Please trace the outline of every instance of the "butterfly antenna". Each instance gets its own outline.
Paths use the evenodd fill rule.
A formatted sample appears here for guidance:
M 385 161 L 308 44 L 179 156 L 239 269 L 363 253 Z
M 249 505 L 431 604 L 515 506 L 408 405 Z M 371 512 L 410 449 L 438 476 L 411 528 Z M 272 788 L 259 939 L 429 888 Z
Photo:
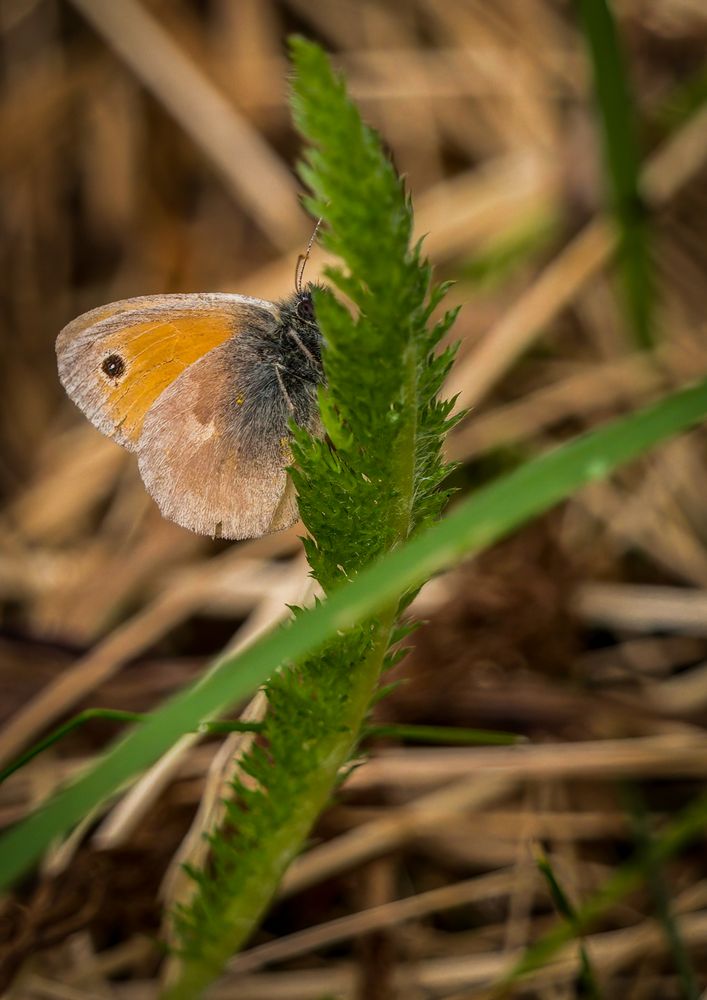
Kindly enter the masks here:
M 307 246 L 305 253 L 298 256 L 295 275 L 295 289 L 297 294 L 301 294 L 302 288 L 302 283 L 306 265 L 308 261 L 319 229 L 324 219 L 320 217 L 317 221 Z

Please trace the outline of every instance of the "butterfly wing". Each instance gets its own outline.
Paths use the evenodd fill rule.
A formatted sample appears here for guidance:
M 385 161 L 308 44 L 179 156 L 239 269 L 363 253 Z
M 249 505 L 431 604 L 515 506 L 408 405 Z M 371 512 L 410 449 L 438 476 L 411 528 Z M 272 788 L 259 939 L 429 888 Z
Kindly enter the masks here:
M 95 309 L 79 317 L 61 331 L 56 344 L 60 378 L 69 396 L 98 428 L 130 450 L 136 450 L 146 415 L 156 400 L 186 369 L 209 351 L 245 330 L 271 325 L 278 312 L 274 304 L 260 299 L 222 293 L 161 295 L 132 298 Z
M 163 392 L 148 412 L 138 444 L 139 469 L 147 488 L 166 517 L 194 531 L 226 538 L 250 538 L 287 527 L 297 519 L 295 491 L 284 469 L 290 459 L 288 424 L 290 410 L 274 366 L 255 362 L 248 345 L 251 336 L 224 342 L 193 363 Z M 316 421 L 316 406 L 313 396 L 312 422 Z

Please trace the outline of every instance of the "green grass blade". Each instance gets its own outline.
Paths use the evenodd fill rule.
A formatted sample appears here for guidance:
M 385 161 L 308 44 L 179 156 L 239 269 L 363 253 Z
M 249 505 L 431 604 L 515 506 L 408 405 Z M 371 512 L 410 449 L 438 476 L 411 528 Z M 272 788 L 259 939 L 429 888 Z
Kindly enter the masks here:
M 367 739 L 385 737 L 401 740 L 410 740 L 422 743 L 431 743 L 443 745 L 514 745 L 527 741 L 524 736 L 507 732 L 459 727 L 404 724 L 383 724 L 367 726 L 364 730 L 364 735 Z
M 112 722 L 143 722 L 150 718 L 148 714 L 128 711 L 98 708 L 84 710 L 56 728 L 0 771 L 0 784 L 40 754 L 63 739 L 76 729 L 91 721 L 100 720 Z M 224 720 L 201 723 L 191 731 L 219 734 L 237 732 L 259 732 L 262 727 L 260 723 L 248 723 Z
M 615 904 L 626 897 L 644 882 L 647 861 L 653 865 L 659 865 L 675 855 L 704 833 L 707 822 L 707 795 L 702 795 L 689 804 L 677 818 L 667 828 L 660 837 L 655 838 L 649 848 L 649 856 L 642 855 L 621 867 L 606 881 L 604 885 L 586 904 L 576 911 L 573 925 L 564 922 L 548 932 L 528 948 L 516 965 L 496 985 L 491 994 L 495 1000 L 505 997 L 521 978 L 547 965 L 563 946 L 580 934 L 586 932 Z
M 673 957 L 673 963 L 681 984 L 683 997 L 687 1000 L 699 1000 L 700 991 L 690 957 L 672 909 L 670 895 L 662 866 L 656 859 L 656 850 L 655 839 L 650 827 L 644 802 L 638 789 L 634 786 L 627 786 L 624 790 L 624 797 L 631 817 L 634 835 L 640 856 L 644 859 L 644 879 L 650 890 L 654 903 L 656 914 L 662 925 L 668 946 Z
M 576 936 L 581 937 L 577 922 L 577 914 L 575 909 L 557 878 L 548 858 L 542 855 L 536 859 L 537 866 L 546 881 L 555 906 L 558 912 L 573 930 Z M 579 974 L 576 985 L 578 1000 L 600 1000 L 601 994 L 597 980 L 585 946 L 580 940 L 579 946 L 580 966 Z
M 0 771 L 0 784 L 31 761 L 37 756 L 88 722 L 98 719 L 120 723 L 142 721 L 144 717 L 139 713 L 120 710 L 94 708 L 82 711 L 66 722 L 58 726 L 45 737 L 33 745 Z
M 614 213 L 620 232 L 619 262 L 623 273 L 629 314 L 637 342 L 643 349 L 652 346 L 654 339 L 652 316 L 653 310 L 653 280 L 648 242 L 647 219 L 639 188 L 639 160 L 632 103 L 616 24 L 608 0 L 580 0 L 579 9 L 592 63 L 595 90 L 601 118 L 606 166 Z
M 490 545 L 530 518 L 539 514 L 588 482 L 607 475 L 613 469 L 673 435 L 701 421 L 707 414 L 707 379 L 637 413 L 621 419 L 535 459 L 459 504 L 447 517 L 334 591 L 331 597 L 235 657 L 222 657 L 198 682 L 176 695 L 142 724 L 138 725 L 82 776 L 0 839 L 0 886 L 4 886 L 26 871 L 56 837 L 64 835 L 85 815 L 165 752 L 179 736 L 251 693 L 279 665 L 315 651 L 337 632 L 361 622 L 409 588 L 417 587 L 435 573 Z

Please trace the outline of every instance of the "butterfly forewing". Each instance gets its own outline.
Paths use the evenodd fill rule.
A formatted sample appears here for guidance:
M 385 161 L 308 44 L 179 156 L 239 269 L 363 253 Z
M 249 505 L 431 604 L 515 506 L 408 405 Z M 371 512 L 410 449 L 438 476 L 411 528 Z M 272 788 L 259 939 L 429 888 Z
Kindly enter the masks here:
M 68 394 L 98 428 L 132 451 L 136 449 L 146 413 L 161 394 L 184 370 L 209 351 L 254 325 L 272 324 L 277 311 L 272 303 L 237 295 L 210 294 L 149 296 L 126 300 L 86 313 L 63 329 L 57 341 L 59 374 Z

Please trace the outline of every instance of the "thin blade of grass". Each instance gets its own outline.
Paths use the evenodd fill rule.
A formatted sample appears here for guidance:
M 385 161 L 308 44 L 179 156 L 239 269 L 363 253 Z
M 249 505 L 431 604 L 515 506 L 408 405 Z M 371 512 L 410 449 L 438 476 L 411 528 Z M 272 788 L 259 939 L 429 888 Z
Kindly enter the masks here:
M 607 177 L 612 199 L 613 212 L 620 231 L 619 264 L 623 274 L 629 317 L 639 347 L 648 348 L 654 344 L 653 315 L 654 286 L 648 242 L 648 220 L 639 187 L 639 159 L 636 138 L 635 117 L 616 24 L 608 0 L 580 0 L 579 9 L 591 59 L 596 96 L 601 118 Z
M 682 995 L 688 1000 L 699 1000 L 700 991 L 690 957 L 671 907 L 670 894 L 662 867 L 656 859 L 656 849 L 644 802 L 636 786 L 629 786 L 624 789 L 624 796 L 632 822 L 634 835 L 639 853 L 645 860 L 644 877 L 653 898 L 656 914 L 662 925 L 666 939 L 682 989 Z
M 470 553 L 478 552 L 586 484 L 601 477 L 664 440 L 702 420 L 707 413 L 707 379 L 630 416 L 622 418 L 531 461 L 458 505 L 447 517 L 386 556 L 332 593 L 330 597 L 237 656 L 220 658 L 199 681 L 177 694 L 143 723 L 134 728 L 81 777 L 4 835 L 0 842 L 0 887 L 24 873 L 56 837 L 64 835 L 84 816 L 166 751 L 180 735 L 252 692 L 278 666 L 319 649 L 336 632 L 359 623 L 409 589 L 419 586 L 433 574 L 452 566 Z
M 84 710 L 54 729 L 45 737 L 33 745 L 17 758 L 0 771 L 0 784 L 39 755 L 88 722 L 98 720 L 123 723 L 130 722 L 143 722 L 151 717 L 147 714 L 114 709 L 91 708 Z M 234 732 L 259 732 L 262 728 L 261 724 L 222 720 L 216 720 L 199 723 L 192 731 L 216 734 L 224 734 Z
M 576 936 L 581 937 L 577 924 L 577 916 L 576 911 L 557 878 L 549 860 L 546 856 L 540 855 L 536 860 L 537 867 L 545 879 L 557 911 L 570 926 L 574 928 Z M 585 946 L 580 938 L 579 945 L 580 968 L 576 986 L 578 997 L 587 1000 L 600 1000 L 601 994 L 597 980 Z
M 586 904 L 576 911 L 574 925 L 564 922 L 548 932 L 526 950 L 523 956 L 507 974 L 496 984 L 491 993 L 494 1000 L 507 996 L 514 985 L 523 977 L 547 965 L 560 949 L 579 934 L 587 932 L 615 903 L 625 898 L 644 882 L 647 857 L 643 855 L 620 867 L 591 898 Z M 707 795 L 702 795 L 691 802 L 660 836 L 654 839 L 649 849 L 648 858 L 651 864 L 660 864 L 674 856 L 698 837 L 702 835 L 707 824 Z
M 404 724 L 382 724 L 365 727 L 364 734 L 366 738 L 386 737 L 402 740 L 411 740 L 417 742 L 444 745 L 513 745 L 527 741 L 524 736 L 508 732 L 459 727 Z

